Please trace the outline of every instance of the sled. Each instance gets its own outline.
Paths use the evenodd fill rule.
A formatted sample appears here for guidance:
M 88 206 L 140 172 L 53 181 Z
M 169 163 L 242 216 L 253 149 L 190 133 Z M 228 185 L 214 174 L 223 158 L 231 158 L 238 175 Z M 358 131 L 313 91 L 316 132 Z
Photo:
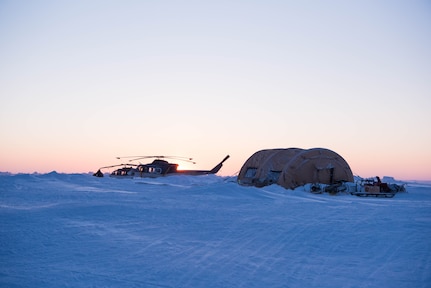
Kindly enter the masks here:
M 360 191 L 355 192 L 351 192 L 351 194 L 361 197 L 368 197 L 370 196 L 375 197 L 379 197 L 390 198 L 394 197 L 396 193 L 401 192 L 405 192 L 405 185 L 391 184 L 382 182 L 378 176 L 375 176 L 376 180 L 372 178 L 365 179 L 361 179 L 359 183 Z
M 351 192 L 351 195 L 355 195 L 359 197 L 379 197 L 390 198 L 394 197 L 396 193 L 384 192 Z

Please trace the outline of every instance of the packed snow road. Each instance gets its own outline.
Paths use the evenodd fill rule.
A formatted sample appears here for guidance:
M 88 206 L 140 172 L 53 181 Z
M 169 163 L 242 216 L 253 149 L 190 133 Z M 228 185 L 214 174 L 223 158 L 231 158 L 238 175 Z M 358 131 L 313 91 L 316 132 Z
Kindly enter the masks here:
M 431 186 L 414 184 L 407 186 L 407 193 L 399 193 L 393 198 L 362 198 L 345 194 L 334 196 L 326 194 L 314 195 L 301 188 L 290 191 L 275 185 L 263 188 L 241 187 L 230 179 L 215 176 L 183 177 L 179 176 L 155 179 L 126 179 L 96 178 L 88 175 L 51 173 L 42 175 L 0 175 L 0 217 L 1 221 L 0 248 L 0 287 L 431 287 Z

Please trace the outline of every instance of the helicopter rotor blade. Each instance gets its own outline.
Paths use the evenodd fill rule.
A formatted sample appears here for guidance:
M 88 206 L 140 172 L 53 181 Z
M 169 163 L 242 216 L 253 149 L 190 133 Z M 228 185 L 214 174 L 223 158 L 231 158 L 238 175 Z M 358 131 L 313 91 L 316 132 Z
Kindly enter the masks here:
M 115 167 L 124 166 L 137 166 L 137 164 L 132 164 L 128 163 L 126 164 L 121 164 L 111 165 L 98 168 L 100 169 L 111 168 Z
M 196 164 L 196 162 L 192 161 L 194 159 L 190 157 L 178 156 L 167 156 L 160 155 L 156 156 L 126 156 L 116 157 L 117 159 L 130 158 L 134 158 L 127 161 L 131 162 L 143 159 L 153 158 L 160 159 L 174 159 L 191 163 Z

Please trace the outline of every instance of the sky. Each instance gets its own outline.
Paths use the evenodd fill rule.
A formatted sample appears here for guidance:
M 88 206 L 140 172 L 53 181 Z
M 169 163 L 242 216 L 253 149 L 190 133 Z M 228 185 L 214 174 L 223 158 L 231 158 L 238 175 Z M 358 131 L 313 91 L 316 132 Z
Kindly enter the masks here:
M 235 175 L 250 156 L 261 149 L 295 147 L 304 149 L 321 147 L 333 150 L 348 162 L 354 174 L 362 177 L 389 176 L 406 180 L 431 180 L 431 2 L 423 0 L 405 1 L 98 1 L 0 1 L 0 170 L 15 173 L 50 172 L 77 173 L 94 171 L 103 166 L 122 163 L 115 156 L 140 155 L 170 155 L 192 157 L 197 164 L 179 163 L 183 169 L 210 169 L 227 155 L 231 156 L 219 173 L 226 176 Z

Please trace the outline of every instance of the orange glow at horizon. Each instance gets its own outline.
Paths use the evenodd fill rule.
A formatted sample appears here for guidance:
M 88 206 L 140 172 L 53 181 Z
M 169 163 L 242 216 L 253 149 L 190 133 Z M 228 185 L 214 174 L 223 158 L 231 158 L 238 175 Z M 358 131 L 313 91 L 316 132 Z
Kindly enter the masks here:
M 95 172 L 99 168 L 103 166 L 113 165 L 123 163 L 113 157 L 106 158 L 101 155 L 94 157 L 83 155 L 71 155 L 68 157 L 59 156 L 62 153 L 40 154 L 28 155 L 22 154 L 17 156 L 12 154 L 2 155 L 0 166 L 0 172 L 23 173 L 48 173 L 54 171 L 61 173 L 80 173 Z M 416 161 L 412 159 L 409 161 L 398 162 L 395 160 L 389 161 L 370 160 L 373 158 L 363 159 L 356 159 L 345 157 L 346 160 L 350 166 L 354 175 L 366 178 L 377 176 L 391 176 L 398 180 L 416 180 L 431 181 L 431 176 L 428 172 L 431 171 L 430 163 L 423 159 Z M 238 173 L 244 163 L 250 155 L 240 158 L 234 156 L 227 160 L 217 175 L 222 176 L 233 176 Z M 212 160 L 200 164 L 182 163 L 179 161 L 170 161 L 179 164 L 178 170 L 207 170 L 212 168 L 219 162 Z M 219 159 L 215 157 L 212 159 Z

